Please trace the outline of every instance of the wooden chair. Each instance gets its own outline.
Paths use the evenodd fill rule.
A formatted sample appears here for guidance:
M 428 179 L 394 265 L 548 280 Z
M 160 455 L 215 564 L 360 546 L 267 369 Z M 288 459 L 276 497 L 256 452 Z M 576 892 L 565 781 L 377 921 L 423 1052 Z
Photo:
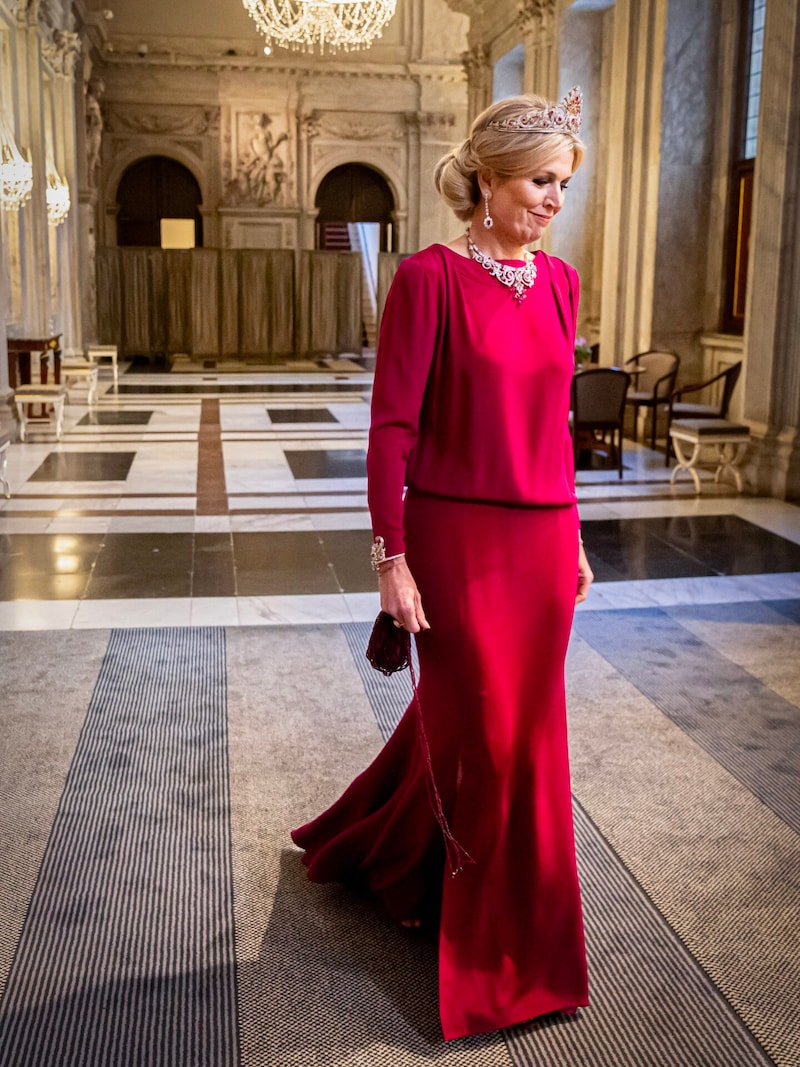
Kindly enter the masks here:
M 680 357 L 672 351 L 658 350 L 649 350 L 634 356 L 625 362 L 624 367 L 630 371 L 635 383 L 633 390 L 628 393 L 627 404 L 632 405 L 634 418 L 633 433 L 633 441 L 638 439 L 638 417 L 640 408 L 648 408 L 652 410 L 651 447 L 655 451 L 658 413 L 659 406 L 667 405 L 674 388 L 680 362 Z
M 619 478 L 623 478 L 622 451 L 623 426 L 626 398 L 631 378 L 626 371 L 616 368 L 590 368 L 575 374 L 572 381 L 571 392 L 573 446 L 576 465 L 580 451 L 590 448 L 595 451 L 600 446 L 608 449 L 610 455 L 615 455 Z M 606 443 L 606 435 L 610 435 L 610 442 Z
M 726 420 L 731 400 L 741 372 L 742 362 L 737 362 L 703 382 L 684 385 L 672 393 L 669 400 L 667 435 L 667 445 L 665 457 L 665 465 L 669 465 L 672 452 L 672 440 L 669 433 L 673 420 L 705 420 L 709 419 Z M 704 404 L 685 402 L 682 398 L 688 394 L 700 392 L 712 387 L 717 398 L 718 403 Z

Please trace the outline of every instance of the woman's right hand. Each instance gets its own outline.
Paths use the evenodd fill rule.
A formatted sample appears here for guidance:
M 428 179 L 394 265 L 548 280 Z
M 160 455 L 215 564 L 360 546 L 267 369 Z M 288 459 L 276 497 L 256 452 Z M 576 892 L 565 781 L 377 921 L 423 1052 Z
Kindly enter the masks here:
M 378 574 L 381 610 L 389 614 L 404 628 L 412 634 L 430 628 L 423 609 L 419 591 L 404 557 L 399 557 L 382 563 Z

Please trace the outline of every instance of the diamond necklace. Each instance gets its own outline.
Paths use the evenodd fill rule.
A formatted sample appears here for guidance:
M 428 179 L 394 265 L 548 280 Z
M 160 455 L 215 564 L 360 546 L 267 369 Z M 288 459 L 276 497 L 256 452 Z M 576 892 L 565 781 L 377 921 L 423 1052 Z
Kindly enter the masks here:
M 504 285 L 514 290 L 514 296 L 518 304 L 522 303 L 529 289 L 533 286 L 536 279 L 537 272 L 532 253 L 525 252 L 526 262 L 522 267 L 514 267 L 500 263 L 479 249 L 471 239 L 470 231 L 468 226 L 466 233 L 468 249 L 471 257 L 494 277 Z

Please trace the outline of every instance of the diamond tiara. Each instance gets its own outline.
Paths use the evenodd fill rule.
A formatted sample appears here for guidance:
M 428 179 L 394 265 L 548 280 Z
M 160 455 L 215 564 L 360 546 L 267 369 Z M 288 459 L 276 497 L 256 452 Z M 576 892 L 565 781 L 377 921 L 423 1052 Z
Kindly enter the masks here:
M 577 137 L 581 126 L 582 91 L 576 85 L 567 93 L 562 102 L 549 108 L 532 110 L 513 118 L 492 121 L 487 124 L 487 128 L 538 133 L 558 133 L 567 132 Z

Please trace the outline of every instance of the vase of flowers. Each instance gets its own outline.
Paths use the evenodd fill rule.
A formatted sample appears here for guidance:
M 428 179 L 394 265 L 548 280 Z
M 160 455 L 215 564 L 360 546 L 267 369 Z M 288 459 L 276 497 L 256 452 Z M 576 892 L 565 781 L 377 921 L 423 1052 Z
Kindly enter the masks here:
M 577 337 L 574 348 L 574 356 L 576 369 L 582 369 L 583 364 L 591 362 L 592 348 L 587 342 L 586 337 Z

